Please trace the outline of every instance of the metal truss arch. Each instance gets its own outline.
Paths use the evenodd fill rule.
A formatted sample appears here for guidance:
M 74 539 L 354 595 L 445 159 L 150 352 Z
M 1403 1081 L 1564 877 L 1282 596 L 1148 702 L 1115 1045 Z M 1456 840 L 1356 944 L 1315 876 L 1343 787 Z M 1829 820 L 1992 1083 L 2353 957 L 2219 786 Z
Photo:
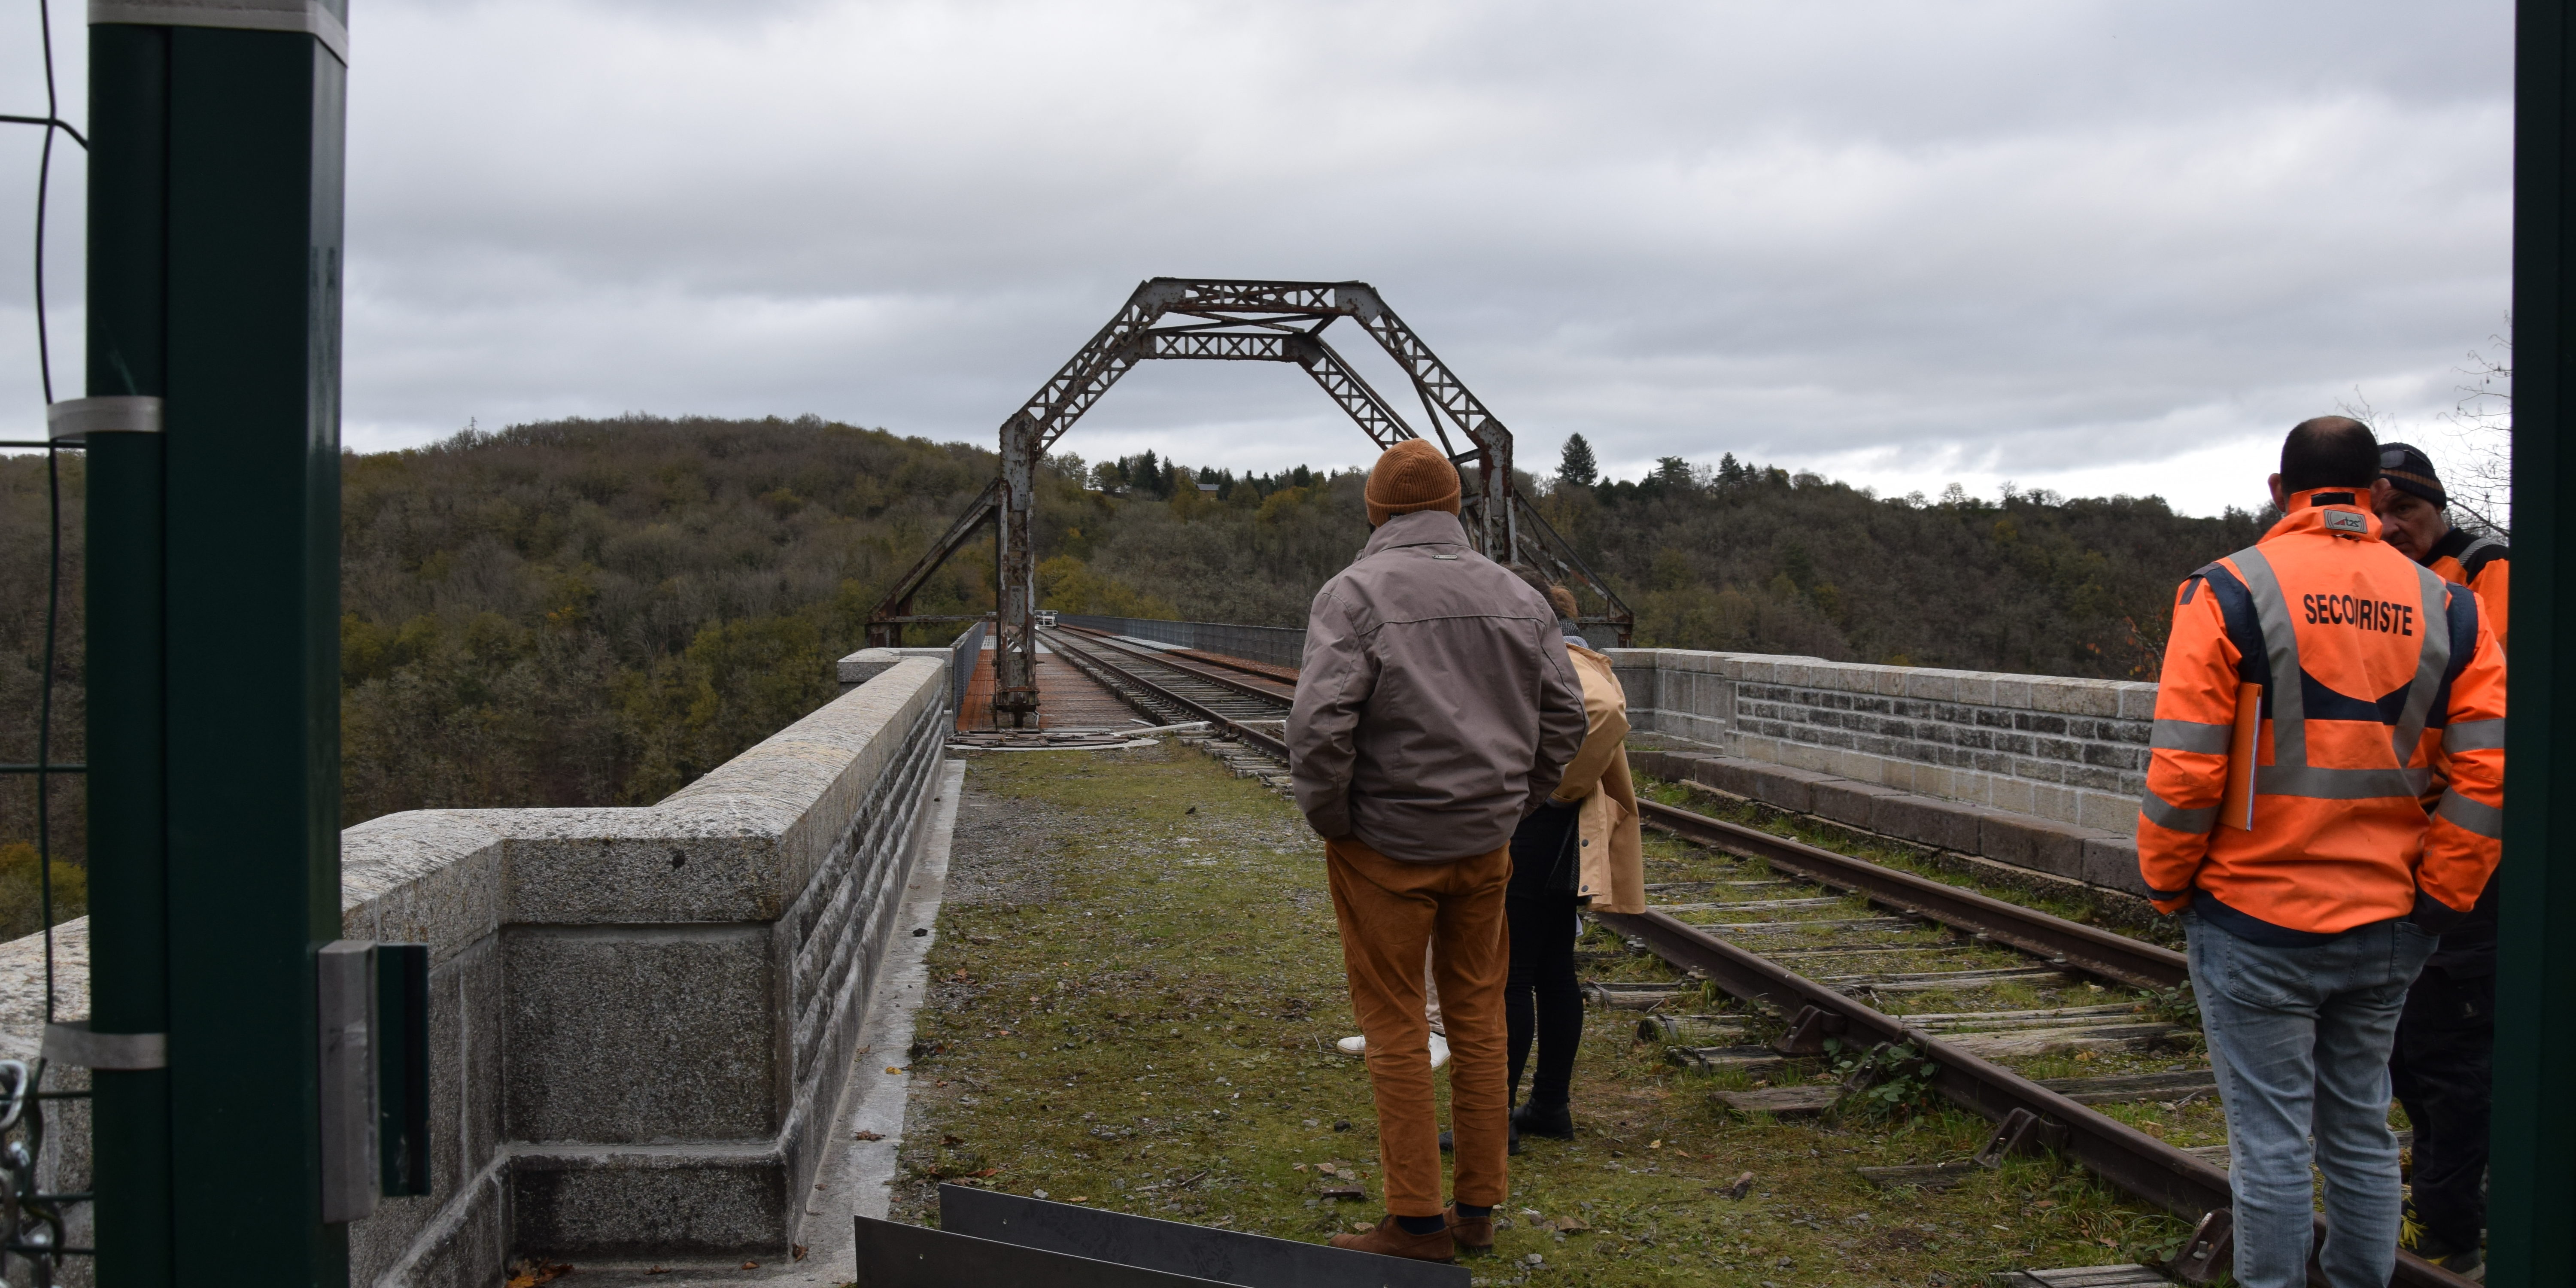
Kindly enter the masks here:
M 1322 337 L 1341 318 L 1352 318 L 1402 370 L 1422 405 L 1426 427 L 1468 482 L 1461 510 L 1482 553 L 1501 561 L 1527 561 L 1600 599 L 1604 609 L 1580 620 L 1612 627 L 1625 645 L 1634 614 L 1514 488 L 1512 432 L 1366 283 L 1162 278 L 1142 282 L 1109 322 L 1001 424 L 1001 474 L 879 603 L 869 622 L 870 644 L 895 644 L 911 614 L 911 600 L 932 574 L 989 520 L 998 527 L 999 630 L 994 710 L 1015 724 L 1034 724 L 1038 700 L 1034 679 L 1035 550 L 1031 523 L 1038 466 L 1067 431 L 1128 371 L 1148 360 L 1268 361 L 1296 364 L 1382 449 L 1421 434 Z

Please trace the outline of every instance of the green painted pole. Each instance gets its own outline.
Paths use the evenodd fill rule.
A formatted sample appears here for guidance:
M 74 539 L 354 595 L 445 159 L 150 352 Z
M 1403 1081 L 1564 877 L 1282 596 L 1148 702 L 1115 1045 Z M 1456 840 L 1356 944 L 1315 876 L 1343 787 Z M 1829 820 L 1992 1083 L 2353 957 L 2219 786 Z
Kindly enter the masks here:
M 163 441 L 156 433 L 107 433 L 87 437 L 86 582 L 92 1028 L 99 1033 L 143 1034 L 168 1032 L 167 898 L 164 794 Z M 91 28 L 86 390 L 92 398 L 164 395 L 168 33 L 158 28 L 106 25 Z M 98 1282 L 108 1288 L 167 1288 L 177 1282 L 172 1259 L 169 1070 L 96 1071 L 93 1147 Z
M 2561 684 L 2576 664 L 2576 619 L 2561 624 L 2556 605 L 2576 602 L 2576 529 L 2556 512 L 2555 498 L 2576 491 L 2576 456 L 2565 441 L 2576 382 L 2576 305 L 2569 277 L 2576 222 L 2569 189 L 2576 170 L 2567 82 L 2570 37 L 2565 0 L 2525 0 L 2518 6 L 2515 169 L 2513 550 L 2515 561 L 2513 708 L 2508 728 L 2507 816 L 2500 932 L 2488 1284 L 2519 1287 L 2576 1283 L 2576 1023 L 2576 863 L 2568 862 L 2576 836 L 2576 686 L 2569 686 L 2569 712 L 2559 713 Z
M 93 0 L 94 122 L 119 123 L 93 169 L 91 392 L 159 394 L 162 434 L 105 444 L 92 485 L 92 708 L 109 761 L 92 760 L 93 815 L 106 821 L 94 972 L 100 1021 L 167 1022 L 167 1070 L 101 1076 L 100 1283 L 106 1288 L 185 1285 L 340 1288 L 348 1278 L 346 1228 L 321 1221 L 315 950 L 339 936 L 337 592 L 345 1 Z

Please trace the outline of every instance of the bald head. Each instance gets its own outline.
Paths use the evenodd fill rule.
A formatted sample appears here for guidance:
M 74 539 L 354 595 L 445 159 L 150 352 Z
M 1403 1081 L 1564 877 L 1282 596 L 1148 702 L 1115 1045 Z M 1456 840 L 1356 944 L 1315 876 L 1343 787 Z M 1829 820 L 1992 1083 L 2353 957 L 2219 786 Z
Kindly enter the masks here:
M 2345 416 L 2324 416 L 2301 422 L 2291 430 L 2283 445 L 2278 486 L 2285 495 L 2323 487 L 2347 487 L 2366 492 L 2378 476 L 2380 467 L 2376 439 L 2368 426 Z

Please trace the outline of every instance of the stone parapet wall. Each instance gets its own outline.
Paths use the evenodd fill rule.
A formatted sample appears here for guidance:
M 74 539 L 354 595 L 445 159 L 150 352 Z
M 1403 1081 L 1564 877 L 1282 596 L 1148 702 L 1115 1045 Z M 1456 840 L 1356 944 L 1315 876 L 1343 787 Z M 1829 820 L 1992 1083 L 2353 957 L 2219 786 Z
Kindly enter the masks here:
M 2147 761 L 2156 688 L 2155 684 L 1828 662 L 1810 658 L 1665 649 L 1622 649 L 1609 652 L 1626 689 L 1635 727 L 1691 739 L 1743 760 L 1775 764 L 2109 832 L 2132 834 Z
M 1696 745 L 1664 754 L 1641 753 L 1637 768 L 1907 841 L 2116 890 L 2143 895 L 2133 845 L 2157 689 L 2154 684 L 1827 662 L 1811 658 L 1662 649 L 1608 649 L 1628 697 L 1632 727 Z
M 431 945 L 432 1195 L 389 1199 L 350 1229 L 353 1283 L 389 1288 L 492 1288 L 508 1257 L 537 1253 L 574 1261 L 647 1254 L 666 1259 L 785 1260 L 805 1221 L 804 1204 L 895 916 L 929 819 L 952 713 L 946 651 L 898 658 L 835 700 L 650 808 L 438 810 L 387 815 L 343 832 L 343 936 Z M 0 946 L 0 1046 L 32 1046 L 41 1028 L 40 947 L 34 938 Z M 77 922 L 56 938 L 86 941 Z

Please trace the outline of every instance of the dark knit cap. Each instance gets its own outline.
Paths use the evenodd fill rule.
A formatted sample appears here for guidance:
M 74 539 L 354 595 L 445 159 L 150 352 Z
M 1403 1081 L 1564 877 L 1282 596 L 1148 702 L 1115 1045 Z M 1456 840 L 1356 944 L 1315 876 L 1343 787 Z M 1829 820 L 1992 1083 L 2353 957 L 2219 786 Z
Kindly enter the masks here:
M 2414 446 L 2399 442 L 2391 442 L 2380 445 L 2381 475 L 2396 489 L 2416 496 L 2439 508 L 2447 508 L 2447 495 L 2429 458 Z
M 1369 521 L 1373 528 L 1394 515 L 1438 508 L 1454 515 L 1460 513 L 1461 485 L 1459 473 L 1436 446 L 1422 439 L 1407 439 L 1384 452 L 1370 472 L 1363 492 Z

